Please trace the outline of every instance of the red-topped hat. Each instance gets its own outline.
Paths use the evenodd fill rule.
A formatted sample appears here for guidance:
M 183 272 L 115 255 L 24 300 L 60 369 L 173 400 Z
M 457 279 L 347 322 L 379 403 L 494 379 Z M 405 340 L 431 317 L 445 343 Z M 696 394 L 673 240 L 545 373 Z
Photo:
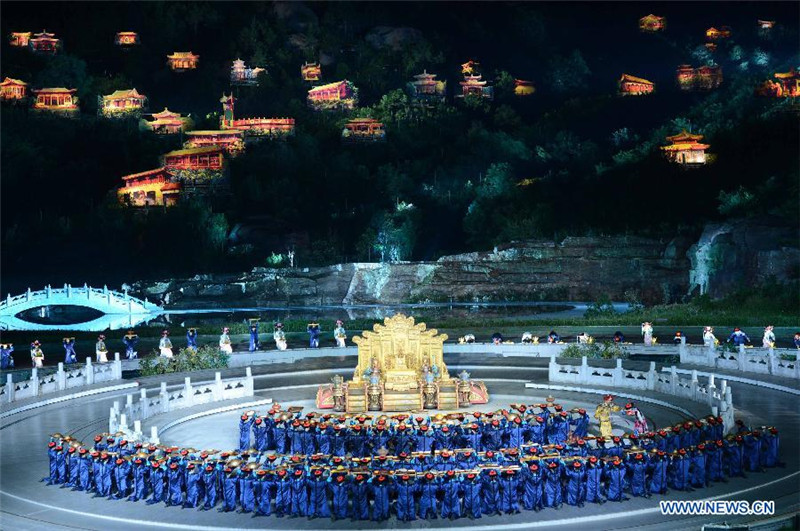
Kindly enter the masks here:
M 577 411 L 581 414 L 585 414 L 586 412 L 586 410 L 582 408 L 581 408 Z
M 537 464 L 531 464 L 529 468 L 533 471 L 537 471 L 539 467 L 538 466 Z
M 56 445 L 56 443 L 52 441 L 48 443 L 48 447 L 50 448 L 54 448 Z
M 578 468 L 581 467 L 581 462 L 576 460 L 576 461 L 573 462 L 573 466 L 574 468 Z
M 638 453 L 634 455 L 635 459 L 641 459 L 643 458 L 643 454 L 639 453 Z
M 544 421 L 543 417 L 539 416 L 536 416 L 536 421 L 540 423 L 544 422 Z
M 597 462 L 597 457 L 595 456 L 590 456 L 589 459 L 589 461 L 593 463 Z
M 475 418 L 480 418 L 481 414 L 482 413 L 478 411 L 476 411 L 472 413 Z

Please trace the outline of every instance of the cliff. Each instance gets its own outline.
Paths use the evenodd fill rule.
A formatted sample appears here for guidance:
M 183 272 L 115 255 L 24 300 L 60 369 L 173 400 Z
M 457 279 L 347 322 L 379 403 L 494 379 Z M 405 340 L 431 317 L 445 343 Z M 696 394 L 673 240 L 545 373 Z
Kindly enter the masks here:
M 537 240 L 517 242 L 485 252 L 446 256 L 434 262 L 370 263 L 340 264 L 328 267 L 283 269 L 256 268 L 249 272 L 235 275 L 198 275 L 192 278 L 155 282 L 137 282 L 131 287 L 137 294 L 163 300 L 167 306 L 195 307 L 223 302 L 230 306 L 240 303 L 251 305 L 299 305 L 384 304 L 429 301 L 532 301 L 595 300 L 606 295 L 617 301 L 634 296 L 650 304 L 676 300 L 688 292 L 688 274 L 690 263 L 686 256 L 690 240 L 678 238 L 668 241 L 635 237 L 612 237 L 570 237 L 559 243 Z

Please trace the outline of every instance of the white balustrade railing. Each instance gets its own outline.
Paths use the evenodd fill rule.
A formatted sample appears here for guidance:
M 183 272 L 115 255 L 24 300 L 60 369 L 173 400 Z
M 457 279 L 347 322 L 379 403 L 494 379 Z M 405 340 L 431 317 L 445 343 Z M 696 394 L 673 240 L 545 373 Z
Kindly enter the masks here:
M 80 303 L 78 301 L 84 301 L 90 304 L 93 300 L 98 305 L 114 311 L 113 313 L 146 313 L 162 310 L 158 305 L 147 300 L 147 297 L 143 300 L 130 296 L 127 290 L 120 292 L 109 290 L 107 286 L 100 288 L 94 288 L 87 285 L 80 287 L 74 287 L 66 283 L 63 288 L 53 288 L 48 285 L 42 290 L 32 291 L 29 287 L 25 293 L 12 297 L 9 293 L 6 298 L 0 301 L 0 314 L 11 315 L 18 313 L 23 306 L 30 306 L 31 301 L 45 305 Z
M 685 364 L 693 364 L 722 369 L 762 374 L 768 374 L 787 378 L 800 379 L 800 366 L 796 356 L 800 351 L 795 351 L 795 360 L 785 360 L 781 358 L 780 352 L 773 347 L 767 348 L 748 348 L 743 345 L 739 346 L 737 351 L 720 350 L 713 345 L 702 346 L 681 344 L 679 346 L 680 363 Z M 792 352 L 786 349 L 786 353 Z
M 220 372 L 216 372 L 214 381 L 193 384 L 190 377 L 185 377 L 183 386 L 179 390 L 168 392 L 166 382 L 162 382 L 158 395 L 149 397 L 146 389 L 139 390 L 139 401 L 134 401 L 135 394 L 127 394 L 124 408 L 117 403 L 110 409 L 109 422 L 109 433 L 122 431 L 130 441 L 142 440 L 141 422 L 155 415 L 204 404 L 253 396 L 254 392 L 254 383 L 251 368 L 247 366 L 244 377 L 223 379 Z M 157 442 L 157 430 L 150 441 Z M 134 421 L 134 429 L 129 428 L 128 422 Z
M 91 358 L 86 357 L 86 363 L 66 371 L 63 363 L 58 363 L 58 371 L 40 376 L 38 368 L 32 368 L 30 378 L 14 383 L 12 374 L 7 374 L 6 384 L 0 387 L 0 403 L 8 403 L 74 388 L 100 383 L 122 380 L 122 366 L 119 353 L 115 353 L 113 361 L 104 364 L 93 363 Z
M 586 387 L 598 386 L 615 388 L 654 391 L 710 405 L 713 415 L 722 417 L 725 425 L 729 429 L 734 426 L 734 412 L 731 389 L 725 380 L 721 380 L 719 388 L 715 385 L 715 375 L 710 375 L 708 384 L 701 384 L 698 380 L 697 371 L 692 371 L 690 379 L 681 378 L 676 371 L 676 367 L 664 368 L 662 373 L 657 373 L 655 362 L 650 362 L 649 370 L 643 371 L 624 369 L 622 359 L 616 359 L 614 367 L 594 367 L 589 365 L 587 357 L 582 357 L 580 365 L 558 363 L 555 356 L 551 356 L 548 371 L 549 382 L 578 384 Z

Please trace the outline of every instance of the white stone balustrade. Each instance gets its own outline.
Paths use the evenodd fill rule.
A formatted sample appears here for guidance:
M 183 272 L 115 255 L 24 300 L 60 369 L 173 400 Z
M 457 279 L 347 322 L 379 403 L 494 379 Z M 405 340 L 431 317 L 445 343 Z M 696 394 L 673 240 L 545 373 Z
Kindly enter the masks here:
M 707 384 L 703 385 L 698 381 L 697 371 L 693 371 L 690 379 L 681 378 L 676 371 L 676 367 L 664 368 L 662 374 L 656 371 L 655 362 L 651 362 L 648 371 L 639 371 L 624 369 L 622 359 L 617 359 L 614 368 L 589 366 L 587 357 L 581 357 L 581 365 L 564 364 L 558 363 L 554 355 L 549 359 L 548 376 L 551 383 L 568 383 L 591 387 L 597 386 L 616 388 L 654 391 L 691 400 L 697 402 L 708 404 L 714 415 L 722 417 L 726 427 L 732 428 L 734 424 L 734 412 L 731 389 L 723 379 L 718 388 L 712 374 Z
M 29 379 L 14 383 L 12 374 L 7 374 L 6 384 L 0 388 L 0 403 L 10 403 L 25 399 L 65 390 L 100 383 L 122 380 L 122 366 L 119 353 L 115 353 L 113 362 L 101 364 L 93 363 L 91 358 L 87 357 L 85 365 L 81 365 L 74 369 L 64 370 L 64 363 L 59 363 L 57 372 L 39 376 L 39 369 L 33 368 Z
M 762 374 L 768 374 L 787 378 L 800 379 L 800 364 L 795 360 L 781 360 L 781 350 L 773 348 L 748 348 L 743 345 L 739 346 L 737 353 L 725 350 L 719 351 L 713 346 L 692 346 L 681 343 L 679 347 L 680 363 L 685 364 L 693 364 L 722 369 Z M 800 351 L 791 351 L 785 348 L 784 352 L 796 356 Z
M 149 398 L 146 389 L 141 389 L 139 393 L 139 400 L 135 402 L 133 394 L 127 395 L 124 409 L 120 410 L 117 404 L 110 410 L 109 425 L 109 432 L 123 431 L 130 441 L 140 440 L 142 436 L 141 422 L 152 416 L 198 405 L 253 396 L 254 392 L 254 381 L 250 367 L 246 367 L 245 377 L 222 379 L 221 373 L 217 372 L 213 381 L 193 383 L 190 377 L 185 377 L 183 386 L 179 389 L 174 391 L 168 391 L 166 382 L 162 382 L 157 398 Z M 125 424 L 133 420 L 134 430 L 129 429 L 126 425 L 127 431 L 122 430 L 124 416 Z M 157 434 L 154 426 L 150 432 Z

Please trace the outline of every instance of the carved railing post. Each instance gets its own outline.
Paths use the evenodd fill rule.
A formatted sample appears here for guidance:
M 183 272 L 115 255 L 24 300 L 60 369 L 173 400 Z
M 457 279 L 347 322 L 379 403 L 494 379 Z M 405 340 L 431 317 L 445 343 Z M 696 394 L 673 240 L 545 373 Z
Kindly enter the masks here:
M 30 383 L 33 398 L 39 396 L 40 386 L 38 375 L 38 369 L 34 367 L 31 374 Z
M 9 404 L 15 400 L 15 392 L 16 392 L 12 374 L 7 374 L 5 390 L 6 392 L 6 400 Z
M 56 374 L 57 388 L 60 391 L 66 389 L 66 374 L 64 370 L 64 366 L 63 362 L 58 362 L 58 369 Z
M 85 384 L 88 385 L 94 384 L 95 379 L 94 376 L 94 369 L 92 365 L 92 361 L 91 357 L 86 357 L 85 376 Z

